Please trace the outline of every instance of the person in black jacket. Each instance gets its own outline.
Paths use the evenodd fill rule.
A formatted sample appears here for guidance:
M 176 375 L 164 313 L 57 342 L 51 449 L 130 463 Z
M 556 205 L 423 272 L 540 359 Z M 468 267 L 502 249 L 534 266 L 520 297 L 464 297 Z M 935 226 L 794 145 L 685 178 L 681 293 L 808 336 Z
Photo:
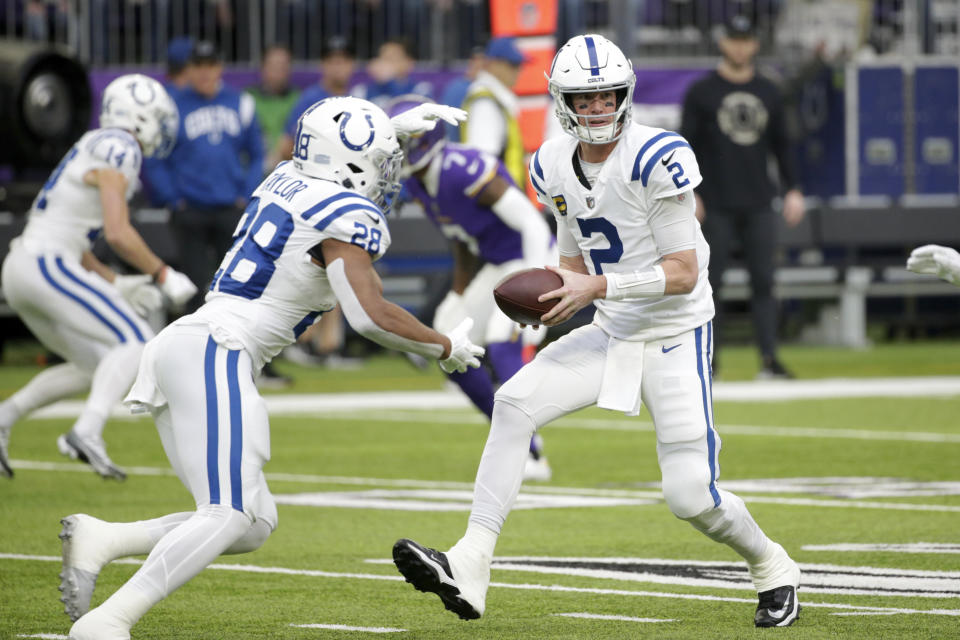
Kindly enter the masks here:
M 783 217 L 788 226 L 796 226 L 805 216 L 803 195 L 797 183 L 785 124 L 783 98 L 779 89 L 773 82 L 757 74 L 753 61 L 759 47 L 750 19 L 739 14 L 730 20 L 719 43 L 722 58 L 716 69 L 690 87 L 683 103 L 681 133 L 693 147 L 705 179 L 696 192 L 697 215 L 711 249 L 710 278 L 716 309 L 715 326 L 719 325 L 721 306 L 719 296 L 723 275 L 735 242 L 739 240 L 749 272 L 752 294 L 751 308 L 756 337 L 762 361 L 759 378 L 791 378 L 791 374 L 778 359 L 776 345 L 777 303 L 773 296 L 774 264 L 778 224 L 770 202 L 778 190 L 768 175 L 768 159 L 772 154 L 777 162 L 783 194 Z M 715 345 L 721 345 L 718 326 Z

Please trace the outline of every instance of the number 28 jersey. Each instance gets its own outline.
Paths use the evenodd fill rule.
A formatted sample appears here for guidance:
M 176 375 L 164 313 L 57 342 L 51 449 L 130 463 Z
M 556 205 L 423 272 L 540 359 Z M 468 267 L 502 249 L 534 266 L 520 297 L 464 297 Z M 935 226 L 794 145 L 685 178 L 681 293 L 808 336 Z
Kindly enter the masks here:
M 309 251 L 326 239 L 334 239 L 363 247 L 375 262 L 384 254 L 391 241 L 386 219 L 379 207 L 367 198 L 334 182 L 307 177 L 295 171 L 289 163 L 283 162 L 256 189 L 236 228 L 233 243 L 215 274 L 203 306 L 197 312 L 177 322 L 193 322 L 199 318 L 209 326 L 215 340 L 228 348 L 243 348 L 249 352 L 257 369 L 295 340 L 324 312 L 333 308 L 337 301 L 324 270 L 312 261 Z
M 693 150 L 679 134 L 633 123 L 629 126 L 605 161 L 592 188 L 584 184 L 587 179 L 576 171 L 573 159 L 578 150 L 578 141 L 571 136 L 555 137 L 544 143 L 530 160 L 530 176 L 539 200 L 551 210 L 558 224 L 558 237 L 566 232 L 577 242 L 575 253 L 564 252 L 564 243 L 560 243 L 561 255 L 582 255 L 589 273 L 596 275 L 650 269 L 659 263 L 665 254 L 695 248 L 699 266 L 698 281 L 692 293 L 625 301 L 596 300 L 595 322 L 611 336 L 622 339 L 644 341 L 667 338 L 703 325 L 714 316 L 712 291 L 707 278 L 709 248 L 694 218 L 695 234 L 689 243 L 672 247 L 658 247 L 649 221 L 659 199 L 673 198 L 685 204 L 693 204 L 693 190 L 702 180 Z

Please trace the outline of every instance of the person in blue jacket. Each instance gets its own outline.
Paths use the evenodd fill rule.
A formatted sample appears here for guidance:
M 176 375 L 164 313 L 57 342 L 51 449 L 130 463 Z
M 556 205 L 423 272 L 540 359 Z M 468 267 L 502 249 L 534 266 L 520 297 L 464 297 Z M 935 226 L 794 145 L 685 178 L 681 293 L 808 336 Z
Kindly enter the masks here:
M 181 269 L 201 290 L 187 305 L 187 310 L 193 310 L 200 305 L 218 263 L 230 247 L 233 232 L 247 203 L 247 196 L 261 183 L 264 155 L 260 127 L 256 118 L 254 99 L 249 95 L 222 84 L 222 66 L 216 47 L 208 41 L 199 41 L 194 46 L 187 70 L 188 84 L 174 96 L 180 116 L 177 144 L 168 158 L 148 163 L 144 174 L 154 199 L 172 212 L 171 222 L 177 242 Z

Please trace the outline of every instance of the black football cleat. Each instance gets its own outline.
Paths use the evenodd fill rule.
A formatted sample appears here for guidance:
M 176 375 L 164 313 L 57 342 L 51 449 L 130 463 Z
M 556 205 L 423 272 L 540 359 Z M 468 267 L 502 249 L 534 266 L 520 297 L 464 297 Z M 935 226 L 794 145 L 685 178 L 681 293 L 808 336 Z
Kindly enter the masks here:
M 393 548 L 394 563 L 407 582 L 413 585 L 419 591 L 438 594 L 446 609 L 458 615 L 461 619 L 470 620 L 479 618 L 483 611 L 483 603 L 476 607 L 461 596 L 461 591 L 455 579 L 446 555 L 434 549 L 423 546 L 409 539 L 401 539 L 396 542 Z
M 790 626 L 798 617 L 801 608 L 797 599 L 796 588 L 790 584 L 758 593 L 759 602 L 755 615 L 755 626 L 760 628 L 773 627 L 783 627 Z

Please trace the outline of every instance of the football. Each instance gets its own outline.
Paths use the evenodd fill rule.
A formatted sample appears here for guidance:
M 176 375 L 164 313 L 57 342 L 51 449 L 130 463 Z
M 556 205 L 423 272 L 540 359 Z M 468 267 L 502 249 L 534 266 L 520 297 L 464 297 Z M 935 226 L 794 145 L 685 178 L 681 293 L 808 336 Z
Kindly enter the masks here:
M 516 322 L 528 325 L 539 325 L 541 316 L 553 308 L 559 299 L 555 299 L 539 302 L 538 297 L 547 292 L 560 288 L 563 284 L 562 278 L 555 273 L 542 268 L 531 268 L 512 273 L 498 283 L 493 292 L 496 303 L 505 315 Z

